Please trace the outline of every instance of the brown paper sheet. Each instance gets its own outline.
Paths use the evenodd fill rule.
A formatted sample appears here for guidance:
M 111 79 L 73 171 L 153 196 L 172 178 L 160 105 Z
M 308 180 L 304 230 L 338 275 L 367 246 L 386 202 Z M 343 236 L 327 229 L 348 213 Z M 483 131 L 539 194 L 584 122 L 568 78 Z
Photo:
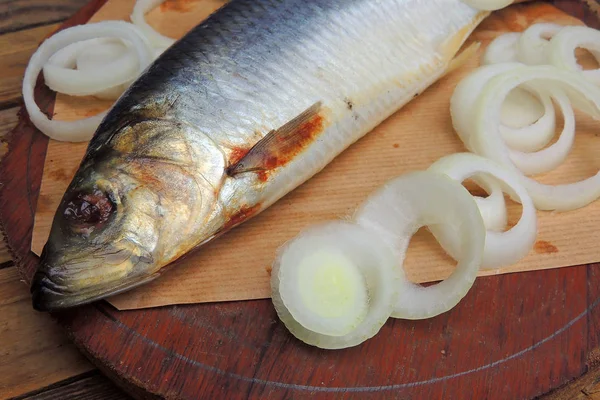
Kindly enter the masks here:
M 452 128 L 449 110 L 449 99 L 457 82 L 479 64 L 477 56 L 454 73 L 442 79 L 343 153 L 318 175 L 282 199 L 272 207 L 184 259 L 152 283 L 108 300 L 120 310 L 175 304 L 269 298 L 269 272 L 276 248 L 293 237 L 302 229 L 313 223 L 348 216 L 374 190 L 388 180 L 408 171 L 425 168 L 444 155 L 465 150 Z M 495 271 L 480 272 L 480 276 L 576 265 L 600 261 L 599 232 L 597 225 L 600 220 L 600 201 L 568 213 L 539 212 L 539 233 L 535 247 L 528 256 L 515 265 Z M 50 141 L 35 221 L 32 250 L 40 254 L 48 234 L 54 212 L 86 148 L 86 144 L 73 144 Z M 494 14 L 482 23 L 466 45 L 475 40 L 483 43 L 480 53 L 493 38 L 506 31 L 520 31 L 535 22 L 554 22 L 564 24 L 582 24 L 548 4 L 536 3 L 524 6 L 514 6 Z M 594 175 L 600 167 L 600 142 L 597 137 L 598 125 L 588 117 L 578 115 L 576 144 L 566 163 L 551 173 L 539 178 L 546 183 L 563 183 Z M 428 282 L 443 279 L 451 273 L 455 264 L 425 230 L 420 230 L 411 241 L 405 265 L 409 278 L 416 282 Z M 163 33 L 177 38 L 224 3 L 214 0 L 196 1 L 168 1 L 148 16 L 149 22 Z M 68 120 L 93 114 L 109 106 L 108 102 L 57 95 L 54 118 Z M 99 11 L 92 21 L 107 19 L 128 19 L 134 0 L 111 0 Z M 511 202 L 509 209 L 509 223 L 515 223 L 520 213 L 520 207 Z

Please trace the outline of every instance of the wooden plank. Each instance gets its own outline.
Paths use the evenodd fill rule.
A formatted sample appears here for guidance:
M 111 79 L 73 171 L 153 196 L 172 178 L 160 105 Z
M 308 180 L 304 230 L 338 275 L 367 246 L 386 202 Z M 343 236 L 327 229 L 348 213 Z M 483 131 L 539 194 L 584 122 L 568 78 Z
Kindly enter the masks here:
M 62 330 L 48 314 L 35 312 L 31 306 L 31 298 L 27 287 L 20 279 L 16 268 L 12 267 L 0 270 L 0 347 L 0 398 L 4 399 L 26 393 L 93 369 L 93 367 L 70 342 Z
M 0 78 L 0 108 L 16 105 L 21 100 L 22 81 L 24 72 L 31 56 L 41 42 L 55 30 L 59 25 L 47 25 L 28 30 L 7 34 L 0 36 Z
M 0 2 L 0 34 L 17 31 L 51 23 L 55 23 L 66 19 L 87 3 L 88 0 L 4 0 Z
M 30 393 L 26 398 L 127 398 L 123 395 L 110 397 L 107 394 L 121 393 L 107 379 L 100 376 L 81 379 L 76 379 L 82 372 L 91 371 L 93 367 L 70 342 L 49 315 L 38 313 L 32 310 L 27 286 L 19 281 L 16 268 L 8 268 L 0 271 L 0 313 L 3 317 L 0 323 L 0 343 L 7 345 L 0 347 L 0 399 Z M 44 38 L 50 35 L 59 25 L 52 25 L 0 36 L 0 70 L 3 74 L 0 84 L 0 108 L 6 107 L 19 101 L 21 96 L 21 79 L 30 56 Z M 0 111 L 0 137 L 5 136 L 18 123 L 17 108 Z M 0 246 L 0 261 L 6 251 L 3 239 Z M 0 158 L 4 155 L 6 148 L 0 139 Z M 86 391 L 92 393 L 95 397 L 86 396 Z
M 7 149 L 7 144 L 5 140 L 7 136 L 10 132 L 16 125 L 18 121 L 18 117 L 17 114 L 19 109 L 16 107 L 0 111 L 0 159 L 6 153 Z
M 3 157 L 7 150 L 7 144 L 5 140 L 8 134 L 18 122 L 17 111 L 18 113 L 18 108 L 12 108 L 0 111 L 0 158 Z M 5 242 L 2 233 L 0 233 L 0 268 L 7 266 L 12 259 Z
M 52 400 L 56 399 L 65 400 L 128 400 L 131 398 L 118 388 L 109 380 L 98 372 L 95 371 L 90 374 L 85 374 L 81 377 L 78 377 L 60 382 L 47 388 L 12 399 L 13 400 Z

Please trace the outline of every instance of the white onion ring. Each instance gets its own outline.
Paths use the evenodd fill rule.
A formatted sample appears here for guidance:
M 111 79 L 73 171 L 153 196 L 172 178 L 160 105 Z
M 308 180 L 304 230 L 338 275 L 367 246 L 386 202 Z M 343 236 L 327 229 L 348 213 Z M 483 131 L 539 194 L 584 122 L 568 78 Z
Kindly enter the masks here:
M 477 102 L 477 98 L 481 92 L 483 83 L 498 74 L 510 70 L 523 64 L 517 63 L 502 63 L 489 65 L 476 69 L 468 75 L 456 86 L 450 101 L 450 108 L 454 128 L 468 150 L 476 152 L 472 142 L 473 126 L 472 122 L 474 107 Z M 515 128 L 502 123 L 499 128 L 503 138 L 509 146 L 516 150 L 527 151 L 537 151 L 549 143 L 554 135 L 556 118 L 555 111 L 550 96 L 544 92 L 540 93 L 537 89 L 532 89 L 526 85 L 522 85 L 517 89 L 530 91 L 541 100 L 544 107 L 544 115 L 533 124 L 525 127 Z
M 453 127 L 465 146 L 469 151 L 476 152 L 473 139 L 475 133 L 474 129 L 473 118 L 474 107 L 477 103 L 478 98 L 481 92 L 483 83 L 488 81 L 492 77 L 502 72 L 509 71 L 522 64 L 516 63 L 502 63 L 500 64 L 493 64 L 477 68 L 458 83 L 450 99 L 450 109 Z
M 501 35 L 494 39 L 487 47 L 482 57 L 482 64 L 486 65 L 517 61 L 517 53 L 516 44 L 522 34 L 515 32 L 510 32 Z
M 337 349 L 355 346 L 375 335 L 389 318 L 396 300 L 401 276 L 394 253 L 390 248 L 373 236 L 372 232 L 354 223 L 342 221 L 332 221 L 309 227 L 279 249 L 271 273 L 271 282 L 272 300 L 278 316 L 292 334 L 306 343 L 325 349 Z M 299 321 L 309 321 L 309 325 L 314 325 L 326 330 L 331 330 L 331 325 L 335 323 L 332 318 L 326 318 L 313 315 L 306 316 L 298 305 L 300 296 L 297 292 L 299 260 L 309 252 L 317 251 L 319 248 L 336 249 L 343 251 L 354 261 L 364 278 L 368 293 L 369 300 L 368 309 L 362 320 L 349 332 L 336 335 L 319 333 L 304 326 Z
M 486 81 L 480 81 L 480 94 L 473 103 L 461 105 L 466 108 L 474 108 L 471 112 L 453 115 L 453 118 L 462 118 L 466 115 L 473 118 L 469 132 L 476 134 L 467 138 L 476 153 L 489 158 L 516 172 L 520 172 L 510 158 L 509 152 L 498 131 L 500 107 L 508 92 L 517 86 L 529 81 L 534 81 L 551 90 L 563 90 L 578 109 L 596 118 L 600 118 L 600 89 L 591 84 L 578 73 L 562 70 L 553 66 L 530 66 L 518 65 L 505 72 L 496 71 L 497 75 Z M 565 211 L 582 207 L 600 197 L 600 172 L 592 177 L 574 183 L 562 185 L 545 185 L 523 175 L 522 180 L 538 209 Z M 467 124 L 465 121 L 454 126 Z
M 131 24 L 123 21 L 105 21 L 84 25 L 75 26 L 59 32 L 44 41 L 32 56 L 25 72 L 23 84 L 23 99 L 31 121 L 38 129 L 51 138 L 56 140 L 77 142 L 89 140 L 107 112 L 102 112 L 95 116 L 75 121 L 62 121 L 50 120 L 41 111 L 35 102 L 34 95 L 34 89 L 37 78 L 43 67 L 53 54 L 65 47 L 73 43 L 102 37 L 113 38 L 129 41 L 135 50 L 139 61 L 140 66 L 146 66 L 152 61 L 153 57 L 145 40 Z
M 548 50 L 550 43 L 550 39 L 560 31 L 564 26 L 552 23 L 538 23 L 530 26 L 521 34 L 516 46 L 517 60 L 518 61 L 528 65 L 538 65 L 549 64 L 549 57 Z
M 393 318 L 418 319 L 429 318 L 450 310 L 464 297 L 474 283 L 479 269 L 483 253 L 485 229 L 481 215 L 473 198 L 463 186 L 443 174 L 430 171 L 417 171 L 405 174 L 389 182 L 372 194 L 356 212 L 355 219 L 358 224 L 370 230 L 383 241 L 387 242 L 396 252 L 397 258 L 403 262 L 410 239 L 420 227 L 443 223 L 452 225 L 458 232 L 461 242 L 458 265 L 450 277 L 439 283 L 426 287 L 410 282 L 404 274 L 398 296 L 398 301 L 392 314 Z
M 102 39 L 77 42 L 65 47 L 53 55 L 43 67 L 44 78 L 46 85 L 54 91 L 73 96 L 84 96 L 100 94 L 108 89 L 118 87 L 129 86 L 146 65 L 141 68 L 135 51 L 112 39 L 102 38 Z
M 563 129 L 555 143 L 544 149 L 534 152 L 523 152 L 509 149 L 509 154 L 512 161 L 525 175 L 534 175 L 549 172 L 561 165 L 565 160 L 569 154 L 574 143 L 575 135 L 575 116 L 569 100 L 563 92 L 554 90 L 551 97 L 555 99 L 562 111 L 564 122 Z M 505 140 L 508 145 L 510 146 L 509 142 Z M 553 131 L 551 137 L 555 135 Z M 544 96 L 549 98 L 551 96 Z
M 546 93 L 526 85 L 521 85 L 511 91 L 502 104 L 503 108 L 502 124 L 500 126 L 500 132 L 506 144 L 515 150 L 530 152 L 539 150 L 545 147 L 553 139 L 556 128 L 556 113 L 552 102 L 552 98 Z M 524 94 L 528 93 L 536 97 L 543 107 L 543 112 L 542 116 L 532 123 L 527 123 L 526 119 L 531 119 L 537 112 L 531 113 L 531 106 L 522 101 L 518 102 L 518 98 Z M 520 116 L 514 115 L 504 116 L 504 110 L 508 103 L 512 101 L 512 107 L 519 107 Z M 516 124 L 518 127 L 508 125 L 508 118 L 520 119 Z
M 505 232 L 496 232 L 488 229 L 486 233 L 485 246 L 483 258 L 481 265 L 482 269 L 493 269 L 514 264 L 528 254 L 534 245 L 537 233 L 537 224 L 536 209 L 526 189 L 522 184 L 519 176 L 486 158 L 470 153 L 458 153 L 441 158 L 430 166 L 429 170 L 445 174 L 459 182 L 477 176 L 485 181 L 491 179 L 496 180 L 513 198 L 517 198 L 522 205 L 522 214 L 517 224 Z M 455 227 L 447 225 L 430 226 L 431 231 L 442 246 L 456 260 L 460 254 L 460 245 Z
M 548 55 L 550 63 L 559 68 L 582 74 L 587 79 L 596 85 L 600 85 L 600 69 L 586 70 L 582 70 L 575 56 L 575 50 L 578 48 L 583 48 L 587 50 L 600 62 L 600 31 L 592 28 L 581 26 L 566 26 L 554 36 L 550 42 L 549 55 Z
M 152 43 L 156 47 L 161 48 L 160 52 L 172 45 L 176 40 L 161 34 L 148 24 L 145 19 L 145 14 L 164 2 L 166 0 L 137 0 L 131 15 L 130 16 L 132 23 L 139 27 L 146 36 Z

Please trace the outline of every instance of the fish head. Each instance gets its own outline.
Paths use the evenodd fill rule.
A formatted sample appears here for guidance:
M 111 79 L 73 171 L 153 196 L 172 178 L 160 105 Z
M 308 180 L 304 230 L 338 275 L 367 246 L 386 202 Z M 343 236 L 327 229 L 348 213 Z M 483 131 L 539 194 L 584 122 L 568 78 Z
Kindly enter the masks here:
M 154 279 L 160 274 L 162 268 L 185 253 L 214 232 L 211 216 L 215 215 L 215 189 L 224 171 L 222 156 L 209 161 L 205 158 L 216 154 L 205 144 L 199 146 L 181 133 L 181 127 L 149 121 L 130 127 L 133 132 L 116 139 L 109 151 L 84 160 L 66 192 L 55 214 L 49 238 L 44 247 L 31 288 L 34 308 L 38 310 L 53 310 L 81 305 L 125 291 Z
M 152 210 L 143 203 L 139 204 L 139 196 L 149 197 L 145 190 L 138 190 L 128 194 L 119 180 L 102 178 L 96 171 L 90 171 L 86 179 L 80 179 L 69 188 L 56 212 L 48 241 L 44 247 L 32 285 L 34 307 L 39 310 L 50 310 L 90 302 L 109 293 L 115 293 L 143 282 L 154 264 L 153 247 L 157 240 L 157 232 L 152 221 Z

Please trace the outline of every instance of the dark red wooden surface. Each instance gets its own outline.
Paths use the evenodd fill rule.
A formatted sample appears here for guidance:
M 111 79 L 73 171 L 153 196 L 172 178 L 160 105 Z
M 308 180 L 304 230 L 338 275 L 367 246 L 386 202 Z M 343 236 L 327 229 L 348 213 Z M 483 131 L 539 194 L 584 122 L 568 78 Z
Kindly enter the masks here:
M 199 398 L 368 398 L 387 399 L 448 398 L 525 399 L 540 395 L 584 373 L 600 344 L 600 264 L 481 278 L 461 303 L 448 313 L 426 321 L 390 320 L 376 337 L 358 347 L 336 351 L 324 351 L 304 345 L 291 336 L 278 320 L 269 300 L 181 306 L 121 312 L 102 302 L 54 315 L 80 349 L 108 376 L 136 397 Z M 37 258 L 29 251 L 34 212 L 40 184 L 47 139 L 33 128 L 23 111 L 20 120 L 12 135 L 9 152 L 1 164 L 0 217 L 9 245 L 25 279 L 30 280 Z M 104 1 L 94 0 L 67 23 L 84 23 Z M 52 107 L 53 95 L 40 85 L 37 91 L 39 104 L 49 111 Z M 581 4 L 565 3 L 575 11 L 583 9 Z

